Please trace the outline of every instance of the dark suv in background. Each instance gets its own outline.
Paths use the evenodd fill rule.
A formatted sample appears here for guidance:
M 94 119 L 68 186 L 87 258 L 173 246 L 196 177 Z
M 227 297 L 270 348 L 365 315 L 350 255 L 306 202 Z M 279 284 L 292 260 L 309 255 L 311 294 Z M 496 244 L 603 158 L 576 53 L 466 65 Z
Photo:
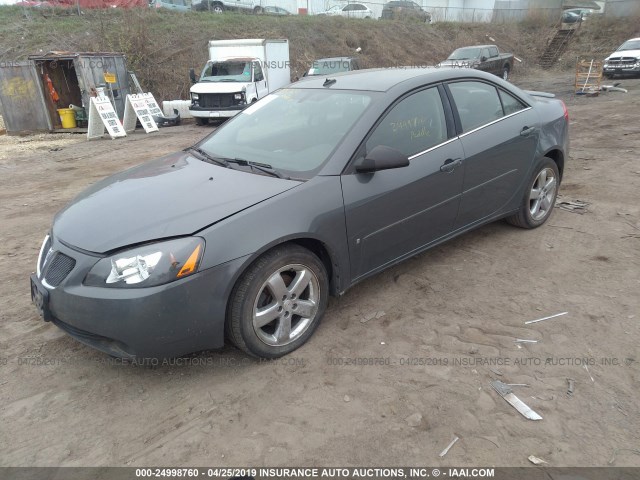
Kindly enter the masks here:
M 423 22 L 430 23 L 431 21 L 431 14 L 422 9 L 417 3 L 409 0 L 393 0 L 384 5 L 380 19 L 415 19 Z

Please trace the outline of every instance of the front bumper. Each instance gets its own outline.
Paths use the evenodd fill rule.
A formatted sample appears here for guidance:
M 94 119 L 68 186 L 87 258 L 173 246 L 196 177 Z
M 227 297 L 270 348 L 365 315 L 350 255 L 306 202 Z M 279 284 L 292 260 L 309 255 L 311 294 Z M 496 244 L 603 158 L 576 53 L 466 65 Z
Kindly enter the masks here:
M 246 108 L 248 105 L 236 105 L 229 107 L 216 107 L 215 110 L 202 107 L 198 107 L 190 106 L 189 110 L 190 114 L 194 117 L 203 118 L 228 118 L 232 117 L 236 115 Z
M 603 67 L 603 73 L 608 74 L 617 74 L 621 75 L 628 74 L 626 75 L 636 74 L 640 74 L 640 62 L 635 64 L 626 65 L 614 64 L 615 65 L 605 64 Z
M 219 348 L 224 344 L 224 328 L 227 300 L 233 281 L 244 259 L 238 259 L 203 271 L 180 280 L 156 287 L 140 288 L 114 288 L 86 286 L 82 283 L 87 273 L 99 258 L 76 251 L 54 239 L 51 248 L 77 260 L 74 268 L 58 286 L 43 285 L 42 278 L 35 277 L 34 281 L 46 291 L 48 319 L 71 336 L 83 343 L 113 356 L 132 359 L 170 358 L 201 350 Z

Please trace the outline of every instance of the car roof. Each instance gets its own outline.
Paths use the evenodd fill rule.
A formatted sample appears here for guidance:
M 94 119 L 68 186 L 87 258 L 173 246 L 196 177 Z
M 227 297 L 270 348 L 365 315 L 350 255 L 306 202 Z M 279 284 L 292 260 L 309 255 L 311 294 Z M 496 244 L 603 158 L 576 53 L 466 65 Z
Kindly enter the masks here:
M 473 45 L 461 47 L 457 48 L 456 50 L 467 48 L 485 48 L 494 47 L 497 45 L 491 44 L 486 44 L 482 45 Z
M 460 78 L 472 78 L 497 80 L 496 76 L 478 70 L 465 68 L 431 67 L 393 67 L 391 68 L 365 69 L 331 74 L 327 76 L 311 76 L 292 84 L 287 88 L 315 88 L 320 89 L 327 88 L 324 84 L 327 80 L 336 80 L 328 87 L 333 89 L 348 90 L 373 91 L 385 92 L 405 82 L 417 85 Z
M 316 59 L 315 62 L 338 61 L 349 61 L 353 59 L 355 57 L 351 57 L 345 56 L 343 57 L 329 57 Z

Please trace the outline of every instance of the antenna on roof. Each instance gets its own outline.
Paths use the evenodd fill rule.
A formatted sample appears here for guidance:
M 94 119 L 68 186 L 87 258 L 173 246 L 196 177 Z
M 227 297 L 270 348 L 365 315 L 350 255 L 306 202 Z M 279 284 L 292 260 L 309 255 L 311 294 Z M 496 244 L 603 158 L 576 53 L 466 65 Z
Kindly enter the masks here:
M 328 78 L 324 81 L 323 86 L 326 87 L 333 85 L 335 82 L 336 84 L 336 79 L 330 79 Z

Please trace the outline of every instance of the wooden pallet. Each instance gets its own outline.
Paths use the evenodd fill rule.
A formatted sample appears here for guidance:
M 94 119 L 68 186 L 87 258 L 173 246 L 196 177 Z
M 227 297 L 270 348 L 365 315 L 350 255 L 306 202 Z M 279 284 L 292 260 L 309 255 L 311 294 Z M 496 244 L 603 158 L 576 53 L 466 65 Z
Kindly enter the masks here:
M 575 87 L 575 94 L 586 94 L 599 92 L 602 78 L 603 67 L 603 63 L 592 59 L 588 60 L 579 58 L 576 64 Z

